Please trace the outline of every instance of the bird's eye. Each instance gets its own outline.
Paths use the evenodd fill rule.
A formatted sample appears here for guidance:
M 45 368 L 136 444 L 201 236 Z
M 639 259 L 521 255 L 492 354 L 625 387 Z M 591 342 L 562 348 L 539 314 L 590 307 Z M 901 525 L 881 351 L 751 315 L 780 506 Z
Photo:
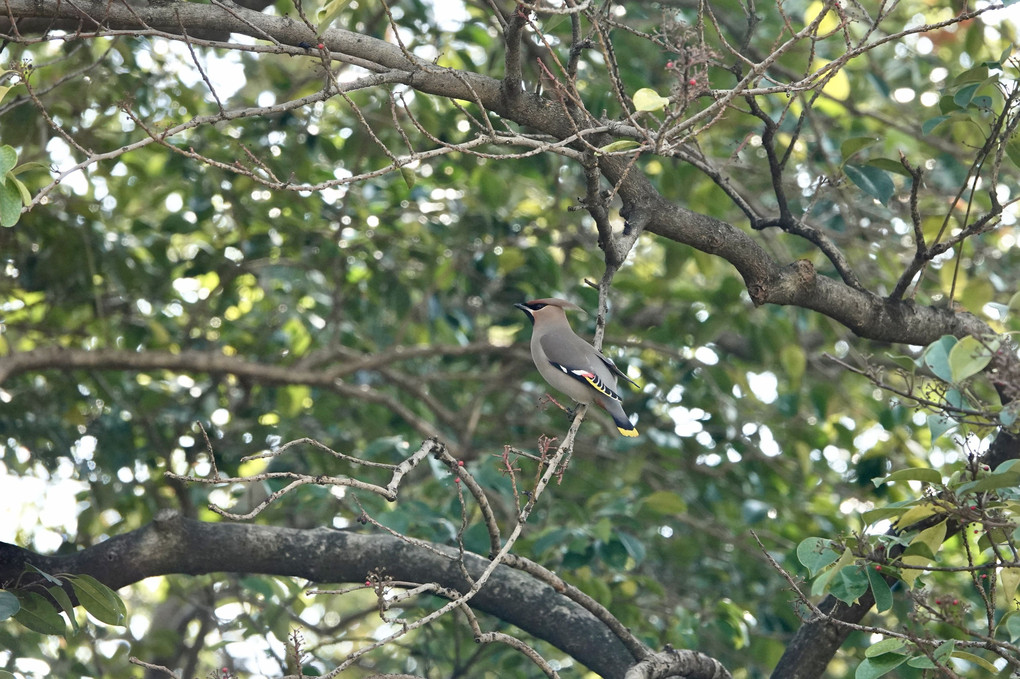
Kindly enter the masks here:
M 534 311 L 540 310 L 547 306 L 545 303 L 537 303 L 529 305 L 529 309 L 530 308 Z

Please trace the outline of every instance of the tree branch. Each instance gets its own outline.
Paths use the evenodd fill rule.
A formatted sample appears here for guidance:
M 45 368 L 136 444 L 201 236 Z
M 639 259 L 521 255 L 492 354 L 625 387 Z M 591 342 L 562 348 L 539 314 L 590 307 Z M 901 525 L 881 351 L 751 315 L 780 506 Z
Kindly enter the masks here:
M 0 384 L 21 373 L 48 370 L 128 370 L 140 372 L 158 370 L 195 373 L 230 374 L 266 384 L 304 384 L 332 389 L 336 381 L 360 371 L 374 370 L 404 361 L 412 361 L 433 356 L 461 356 L 505 352 L 510 349 L 483 341 L 462 345 L 397 347 L 371 355 L 351 356 L 349 351 L 333 352 L 333 357 L 318 355 L 314 366 L 267 364 L 211 351 L 184 351 L 177 353 L 150 350 L 139 352 L 110 349 L 83 350 L 54 347 L 42 348 L 0 357 Z M 334 362 L 328 368 L 323 363 Z
M 694 651 L 669 649 L 637 664 L 626 673 L 625 679 L 662 679 L 679 676 L 688 679 L 731 679 L 731 674 L 716 660 L 704 654 Z
M 390 536 L 366 535 L 323 528 L 307 530 L 229 523 L 207 523 L 184 518 L 171 510 L 163 510 L 152 524 L 71 554 L 55 556 L 40 555 L 7 543 L 0 543 L 0 582 L 16 580 L 29 562 L 47 573 L 90 574 L 115 590 L 148 577 L 178 573 L 193 575 L 217 572 L 269 574 L 304 578 L 318 582 L 363 582 L 371 571 L 381 572 L 395 580 L 436 583 L 449 590 L 466 593 L 472 585 L 461 572 L 457 550 L 437 544 L 425 549 Z M 544 583 L 501 564 L 471 602 L 471 606 L 512 624 L 553 645 L 596 672 L 608 678 L 621 678 L 635 660 L 624 645 L 600 620 Z M 473 554 L 464 555 L 464 565 L 472 578 L 480 576 L 490 561 Z
M 635 238 L 644 230 L 724 258 L 738 269 L 755 304 L 793 305 L 823 313 L 865 338 L 918 345 L 928 344 L 946 333 L 959 336 L 988 332 L 988 326 L 968 313 L 918 306 L 910 302 L 889 300 L 817 274 L 806 260 L 783 265 L 772 258 L 749 234 L 729 224 L 676 205 L 662 197 L 643 173 L 631 171 L 630 159 L 609 154 L 599 157 L 599 169 L 618 191 L 624 203 L 622 212 L 633 228 L 627 238 Z M 524 91 L 505 98 L 503 81 L 483 75 L 441 67 L 407 53 L 397 45 L 342 29 L 328 29 L 321 38 L 334 60 L 372 66 L 379 72 L 407 72 L 406 83 L 420 92 L 470 101 L 505 118 L 561 140 L 578 134 L 578 120 L 572 119 L 558 102 Z M 6 0 L 10 17 L 81 18 L 110 29 L 162 29 L 193 32 L 201 28 L 221 29 L 264 39 L 267 35 L 280 44 L 277 49 L 319 39 L 306 25 L 288 18 L 269 16 L 234 6 L 229 13 L 219 6 L 178 3 L 169 8 L 156 6 L 131 8 L 122 5 L 84 1 L 71 4 L 48 0 Z M 608 133 L 577 142 L 579 150 L 601 146 L 613 139 Z

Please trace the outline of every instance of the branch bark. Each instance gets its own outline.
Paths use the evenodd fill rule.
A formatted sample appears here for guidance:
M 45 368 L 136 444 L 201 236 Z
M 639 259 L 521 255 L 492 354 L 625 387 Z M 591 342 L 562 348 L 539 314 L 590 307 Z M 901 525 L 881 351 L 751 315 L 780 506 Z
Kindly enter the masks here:
M 828 616 L 806 621 L 798 630 L 791 640 L 771 675 L 772 679 L 816 679 L 823 676 L 830 661 L 854 629 L 839 622 L 857 624 L 870 612 L 874 603 L 873 593 L 870 589 L 852 606 L 848 606 L 829 594 L 819 605 L 818 609 Z
M 387 535 L 367 535 L 323 528 L 307 530 L 232 523 L 207 523 L 182 517 L 173 510 L 164 510 L 147 526 L 71 554 L 50 556 L 40 555 L 7 543 L 0 543 L 0 582 L 16 580 L 28 562 L 48 573 L 90 574 L 115 590 L 151 576 L 174 574 L 196 575 L 217 572 L 255 573 L 299 577 L 318 582 L 363 582 L 372 570 L 398 581 L 434 582 L 450 590 L 465 592 L 471 587 L 459 566 L 457 550 L 439 545 L 426 549 Z M 509 567 L 499 565 L 489 581 L 471 601 L 472 607 L 504 620 L 550 643 L 604 677 L 621 679 L 635 660 L 626 647 L 601 621 L 548 585 Z M 477 578 L 490 561 L 468 553 L 463 561 L 468 573 Z

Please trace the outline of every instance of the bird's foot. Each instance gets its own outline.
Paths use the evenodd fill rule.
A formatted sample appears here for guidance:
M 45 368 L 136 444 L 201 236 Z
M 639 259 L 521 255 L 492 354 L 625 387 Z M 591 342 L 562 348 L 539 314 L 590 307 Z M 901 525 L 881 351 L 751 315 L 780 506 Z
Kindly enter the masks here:
M 577 408 L 568 408 L 559 403 L 554 397 L 547 393 L 539 400 L 540 407 L 546 403 L 551 403 L 568 414 L 569 417 L 572 418 Z

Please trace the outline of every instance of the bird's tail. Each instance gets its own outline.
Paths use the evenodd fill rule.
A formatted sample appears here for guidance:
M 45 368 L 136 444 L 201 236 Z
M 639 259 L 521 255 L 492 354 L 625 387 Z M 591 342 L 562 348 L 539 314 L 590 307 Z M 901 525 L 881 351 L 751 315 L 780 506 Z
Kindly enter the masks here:
M 638 437 L 638 430 L 632 425 L 628 416 L 619 401 L 607 399 L 603 406 L 613 419 L 621 435 L 627 437 Z

